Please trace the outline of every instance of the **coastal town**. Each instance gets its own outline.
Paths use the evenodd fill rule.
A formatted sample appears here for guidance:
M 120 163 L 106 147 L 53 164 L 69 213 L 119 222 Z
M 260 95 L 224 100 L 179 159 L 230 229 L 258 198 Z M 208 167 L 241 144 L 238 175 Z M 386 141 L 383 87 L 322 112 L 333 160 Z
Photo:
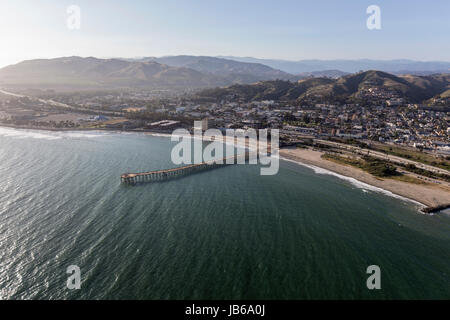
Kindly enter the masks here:
M 182 128 L 192 132 L 194 121 L 202 120 L 202 131 L 212 128 L 221 130 L 223 134 L 229 129 L 279 129 L 280 155 L 287 159 L 324 168 L 417 201 L 425 205 L 431 211 L 450 204 L 450 156 L 449 99 L 430 100 L 428 104 L 411 103 L 397 92 L 383 88 L 369 86 L 359 91 L 357 99 L 341 103 L 328 101 L 317 96 L 307 96 L 303 101 L 279 99 L 249 99 L 236 94 L 217 95 L 215 91 L 134 90 L 78 92 L 63 92 L 24 90 L 17 92 L 0 90 L 0 125 L 19 128 L 53 130 L 107 130 L 171 134 L 176 129 Z
M 202 101 L 195 95 L 190 94 L 176 95 L 163 92 L 118 92 L 96 94 L 94 93 L 46 94 L 16 96 L 6 95 L 6 91 L 0 92 L 0 124 L 40 128 L 67 129 L 101 129 L 168 132 L 180 127 L 191 129 L 194 120 L 207 119 L 209 127 L 224 130 L 228 128 L 256 129 L 267 128 L 280 129 L 281 140 L 287 144 L 295 142 L 299 136 L 323 139 L 339 138 L 344 139 L 365 140 L 410 147 L 444 156 L 450 156 L 449 98 L 444 104 L 426 105 L 406 103 L 397 94 L 379 90 L 375 87 L 364 91 L 366 102 L 364 106 L 357 104 L 335 104 L 323 103 L 300 104 L 287 101 L 264 100 L 258 101 L 245 101 L 231 97 L 217 101 Z
M 297 319 L 308 312 L 322 317 L 323 312 L 364 315 L 355 308 L 359 301 L 372 313 L 390 314 L 372 304 L 377 301 L 398 302 L 401 314 L 422 307 L 417 301 L 450 300 L 450 0 L 376 1 L 295 0 L 279 1 L 173 1 L 155 0 L 77 1 L 0 1 L 2 48 L 0 58 L 0 301 L 12 301 L 13 314 L 29 308 L 18 308 L 16 301 L 65 301 L 60 306 L 76 301 L 95 301 L 103 312 L 117 309 L 122 301 L 142 301 L 147 316 L 157 319 Z M 119 303 L 100 305 L 102 300 Z

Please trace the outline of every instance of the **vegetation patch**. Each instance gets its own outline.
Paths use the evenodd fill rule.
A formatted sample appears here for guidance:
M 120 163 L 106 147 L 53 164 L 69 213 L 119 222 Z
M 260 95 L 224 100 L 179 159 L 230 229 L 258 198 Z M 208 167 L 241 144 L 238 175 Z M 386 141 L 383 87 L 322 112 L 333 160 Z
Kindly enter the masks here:
M 364 156 L 361 158 L 346 157 L 330 153 L 324 153 L 321 158 L 342 164 L 353 166 L 361 169 L 377 177 L 388 178 L 393 178 L 397 180 L 407 182 L 419 184 L 427 184 L 424 181 L 410 176 L 405 175 L 397 171 L 396 167 L 394 166 L 388 161 L 369 156 Z M 450 175 L 434 173 L 430 171 L 419 168 L 411 164 L 400 166 L 407 171 L 423 176 L 434 179 L 439 179 L 450 182 Z
M 409 183 L 425 185 L 427 184 L 429 184 L 424 181 L 415 177 L 409 175 L 401 174 L 401 175 L 389 177 L 392 179 L 400 181 Z
M 346 165 L 350 165 L 361 169 L 377 177 L 384 177 L 401 176 L 401 173 L 398 172 L 395 166 L 386 161 L 369 156 L 365 156 L 360 159 L 358 158 L 351 158 L 337 155 L 329 153 L 322 154 L 322 158 Z
M 373 144 L 370 145 L 364 142 L 354 139 L 343 139 L 332 137 L 330 141 L 347 144 L 361 148 L 372 150 L 395 156 L 402 158 L 411 160 L 419 162 L 428 165 L 437 167 L 446 170 L 450 170 L 450 159 L 448 156 L 444 158 L 439 159 L 432 155 L 426 153 L 419 150 L 415 150 L 398 146 L 391 145 Z
M 412 164 L 409 164 L 401 167 L 410 172 L 423 176 L 436 179 L 440 179 L 450 182 L 450 175 L 436 173 L 420 168 L 419 168 Z

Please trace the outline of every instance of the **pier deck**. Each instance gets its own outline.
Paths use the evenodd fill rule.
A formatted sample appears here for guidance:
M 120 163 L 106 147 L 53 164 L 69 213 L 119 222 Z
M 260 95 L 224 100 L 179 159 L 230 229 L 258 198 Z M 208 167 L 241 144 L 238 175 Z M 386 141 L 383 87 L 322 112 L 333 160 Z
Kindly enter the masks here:
M 234 158 L 233 163 L 236 163 L 236 160 L 241 159 L 245 156 L 244 160 L 249 158 L 251 155 L 255 156 L 256 154 L 245 152 L 245 153 L 223 158 L 224 159 L 216 159 L 196 164 L 189 165 L 170 169 L 159 170 L 146 172 L 136 173 L 126 173 L 121 175 L 121 182 L 132 185 L 141 182 L 146 182 L 161 181 L 166 180 L 173 177 L 183 176 L 184 175 L 209 169 L 217 168 L 222 166 L 227 165 L 227 160 Z

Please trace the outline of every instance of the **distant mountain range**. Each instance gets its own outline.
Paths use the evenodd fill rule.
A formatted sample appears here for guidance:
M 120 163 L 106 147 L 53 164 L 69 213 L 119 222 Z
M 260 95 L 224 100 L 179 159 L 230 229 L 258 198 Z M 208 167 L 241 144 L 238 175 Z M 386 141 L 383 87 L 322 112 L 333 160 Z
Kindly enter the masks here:
M 29 60 L 0 69 L 0 85 L 7 86 L 18 86 L 34 88 L 73 89 L 86 89 L 137 88 L 193 88 L 228 85 L 230 81 L 208 74 L 202 73 L 190 68 L 174 67 L 151 61 L 146 62 L 134 61 L 127 61 L 120 59 L 99 59 L 91 57 L 86 58 L 76 57 L 66 57 L 53 59 Z
M 296 78 L 291 74 L 275 69 L 260 63 L 255 63 L 241 62 L 228 59 L 219 58 L 204 56 L 191 56 L 183 55 L 181 56 L 173 56 L 156 58 L 152 57 L 140 59 L 143 61 L 152 61 L 176 67 L 180 67 L 189 68 L 203 73 L 210 74 L 223 78 L 233 83 L 250 83 L 265 80 L 276 80 L 274 79 L 289 80 Z
M 29 60 L 0 69 L 0 86 L 7 87 L 20 87 L 63 90 L 137 88 L 158 89 L 156 88 L 174 89 L 224 87 L 236 84 L 248 84 L 264 81 L 278 80 L 291 81 L 296 88 L 295 93 L 308 83 L 322 82 L 334 88 L 325 89 L 333 94 L 340 94 L 339 85 L 350 90 L 350 84 L 344 82 L 353 77 L 344 70 L 358 69 L 368 65 L 383 63 L 394 68 L 397 62 L 397 70 L 406 67 L 417 69 L 422 65 L 422 74 L 429 73 L 425 69 L 444 68 L 446 63 L 442 62 L 413 62 L 405 60 L 377 62 L 372 60 L 344 61 L 339 60 L 338 69 L 333 63 L 316 60 L 311 60 L 307 62 L 293 62 L 277 60 L 262 60 L 251 58 L 242 58 L 247 60 L 268 62 L 279 67 L 296 66 L 297 70 L 294 74 L 257 62 L 244 62 L 221 58 L 201 56 L 146 57 L 137 59 L 100 59 L 92 57 L 84 58 L 75 56 L 62 58 Z M 407 86 L 408 77 L 390 78 L 389 83 L 398 83 L 397 88 L 408 93 L 416 100 L 429 95 L 422 92 L 420 88 L 405 89 L 401 86 Z M 435 87 L 437 82 L 426 76 L 419 77 L 415 76 L 424 86 L 426 81 L 431 81 L 430 86 Z M 321 80 L 297 83 L 298 79 L 321 79 Z M 299 64 L 308 65 L 311 70 L 303 70 Z M 389 78 L 386 74 L 380 78 Z
M 306 72 L 310 72 L 328 70 L 338 70 L 349 73 L 353 73 L 361 71 L 374 70 L 378 70 L 391 73 L 402 74 L 415 73 L 419 74 L 444 73 L 450 72 L 450 62 L 436 61 L 417 61 L 404 59 L 390 60 L 371 60 L 367 59 L 353 60 L 303 60 L 295 61 L 268 59 L 261 59 L 249 57 L 219 56 L 223 58 L 242 62 L 255 63 L 260 63 L 285 72 L 293 74 L 298 74 Z
M 76 89 L 91 88 L 123 88 L 127 87 L 168 88 L 198 88 L 224 86 L 236 83 L 251 83 L 263 80 L 281 79 L 286 80 L 295 80 L 299 78 L 285 72 L 257 63 L 247 63 L 211 57 L 178 56 L 174 57 L 156 58 L 151 57 L 138 59 L 100 59 L 92 57 L 84 58 L 74 56 L 52 59 L 45 59 L 29 60 L 0 69 L 0 85 L 7 86 L 21 86 L 59 89 L 72 88 Z
M 371 70 L 364 72 L 347 75 L 338 79 L 324 78 L 312 78 L 301 80 L 297 82 L 281 81 L 265 81 L 254 84 L 242 85 L 234 85 L 226 88 L 208 89 L 199 93 L 199 96 L 220 99 L 227 97 L 232 97 L 246 101 L 257 100 L 285 100 L 303 102 L 317 99 L 317 101 L 340 102 L 361 98 L 366 90 L 373 88 L 383 89 L 387 92 L 394 93 L 412 103 L 420 103 L 431 98 L 439 95 L 446 96 L 450 89 L 450 74 L 438 74 L 430 76 L 416 76 L 412 75 L 398 76 L 380 71 Z

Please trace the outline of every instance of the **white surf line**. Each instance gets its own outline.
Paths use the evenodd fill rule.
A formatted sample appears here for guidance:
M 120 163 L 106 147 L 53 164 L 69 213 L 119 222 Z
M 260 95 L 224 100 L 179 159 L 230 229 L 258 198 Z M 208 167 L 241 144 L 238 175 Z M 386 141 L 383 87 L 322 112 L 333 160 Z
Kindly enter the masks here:
M 19 138 L 19 139 L 30 138 L 36 139 L 53 140 L 72 138 L 95 138 L 104 137 L 110 135 L 109 132 L 89 130 L 78 130 L 68 131 L 64 130 L 60 131 L 47 130 L 43 129 L 28 129 L 24 128 L 4 127 L 0 126 L 0 136 Z
M 20 129 L 5 127 L 0 127 L 0 136 L 17 138 L 20 139 L 31 138 L 35 139 L 54 140 L 60 139 L 62 138 L 58 136 L 53 134 L 47 134 L 51 132 L 45 131 L 37 131 L 24 129 Z
M 378 192 L 404 201 L 411 202 L 417 205 L 421 208 L 425 208 L 429 206 L 422 203 L 407 197 L 402 196 L 385 189 L 371 185 L 351 177 L 346 176 L 314 165 L 306 164 L 302 162 L 289 159 L 284 157 L 280 157 L 280 159 L 300 165 L 311 169 L 317 174 L 331 175 L 351 183 L 354 186 L 363 190 L 368 190 Z

